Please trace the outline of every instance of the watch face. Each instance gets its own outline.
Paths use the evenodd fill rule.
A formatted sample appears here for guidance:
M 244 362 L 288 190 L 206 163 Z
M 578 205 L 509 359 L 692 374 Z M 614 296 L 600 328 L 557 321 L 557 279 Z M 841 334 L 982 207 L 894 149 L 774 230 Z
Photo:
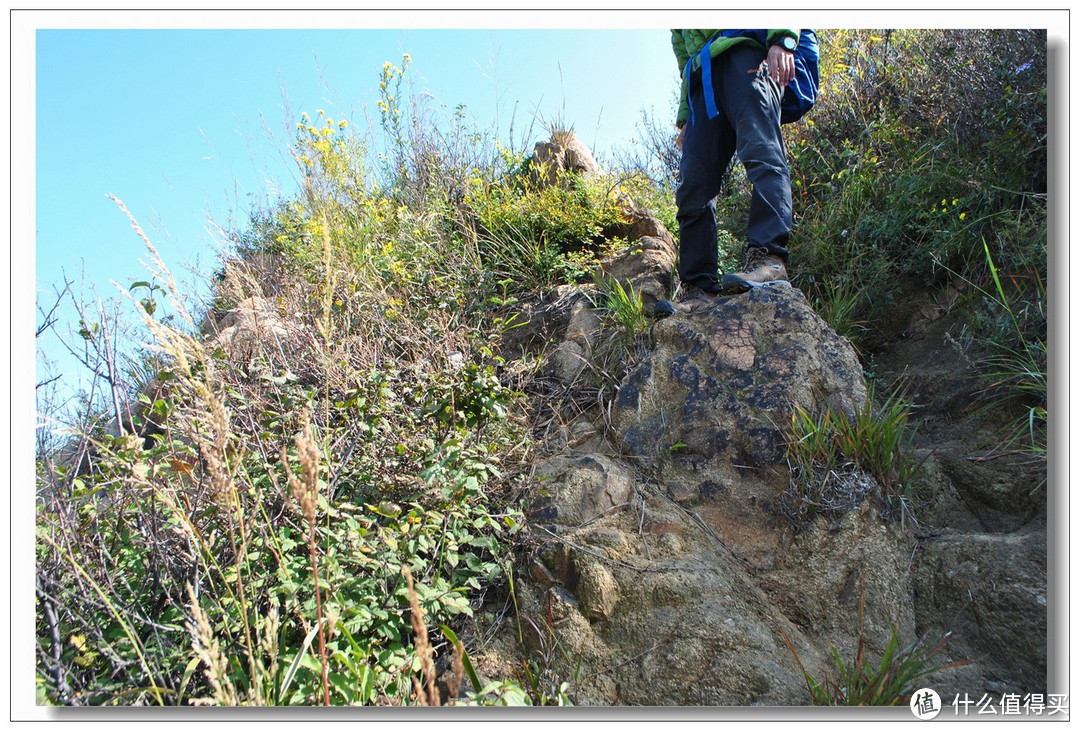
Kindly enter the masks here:
M 787 50 L 794 52 L 797 47 L 797 42 L 792 38 L 786 36 L 781 40 L 781 45 Z

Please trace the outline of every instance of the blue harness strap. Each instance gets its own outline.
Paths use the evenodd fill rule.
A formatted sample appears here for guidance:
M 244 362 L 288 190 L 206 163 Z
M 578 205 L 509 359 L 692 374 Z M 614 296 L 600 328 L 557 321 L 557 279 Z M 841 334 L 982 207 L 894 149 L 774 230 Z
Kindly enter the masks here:
M 709 119 L 715 119 L 718 115 L 718 110 L 716 105 L 714 88 L 712 81 L 712 63 L 709 55 L 709 51 L 711 44 L 711 40 L 704 45 L 700 54 L 700 62 L 702 73 L 702 85 L 706 109 Z
M 702 85 L 706 110 L 709 120 L 717 117 L 719 113 L 716 103 L 715 94 L 712 78 L 712 64 L 709 50 L 717 35 L 713 35 L 705 44 L 697 56 L 700 62 Z M 691 90 L 691 72 L 694 56 L 687 61 L 684 71 L 688 92 L 688 97 L 691 125 L 695 124 L 695 117 Z

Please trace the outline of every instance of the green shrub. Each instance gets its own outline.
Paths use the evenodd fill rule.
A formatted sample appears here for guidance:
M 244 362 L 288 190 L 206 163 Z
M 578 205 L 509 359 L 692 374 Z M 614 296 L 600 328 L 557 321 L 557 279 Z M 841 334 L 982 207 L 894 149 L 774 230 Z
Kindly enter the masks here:
M 847 314 L 855 321 L 872 319 L 892 304 L 896 281 L 907 278 L 931 286 L 942 281 L 942 264 L 960 272 L 982 264 L 981 241 L 1016 220 L 1045 218 L 1046 122 L 1046 34 L 1035 31 L 937 31 L 917 30 L 861 31 L 822 31 L 822 92 L 818 105 L 804 121 L 786 128 L 797 221 L 793 239 L 796 283 L 806 288 L 815 305 L 834 312 L 835 282 L 857 282 L 866 294 Z M 1045 248 L 1045 239 L 1028 242 L 1031 248 Z
M 599 257 L 603 254 L 604 232 L 622 222 L 622 212 L 611 193 L 614 185 L 602 179 L 587 179 L 575 173 L 557 170 L 554 184 L 549 184 L 543 171 L 537 174 L 535 162 L 531 167 L 508 153 L 505 159 L 506 172 L 494 178 L 474 177 L 464 201 L 477 221 L 481 259 L 498 280 L 509 279 L 520 290 L 543 290 L 561 283 L 582 281 L 591 276 Z

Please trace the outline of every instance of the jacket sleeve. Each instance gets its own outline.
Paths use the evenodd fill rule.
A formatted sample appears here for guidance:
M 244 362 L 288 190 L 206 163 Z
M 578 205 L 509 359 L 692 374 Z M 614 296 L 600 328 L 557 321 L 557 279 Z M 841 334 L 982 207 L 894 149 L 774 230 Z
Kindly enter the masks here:
M 678 70 L 681 80 L 680 102 L 676 118 L 676 126 L 681 128 L 689 117 L 688 87 L 684 75 L 685 66 L 691 58 L 699 52 L 705 43 L 716 32 L 710 29 L 672 29 L 671 34 L 672 46 L 678 65 Z
M 673 50 L 678 64 L 679 72 L 681 73 L 690 56 L 684 35 L 684 31 L 680 29 L 672 29 L 671 34 L 671 41 Z

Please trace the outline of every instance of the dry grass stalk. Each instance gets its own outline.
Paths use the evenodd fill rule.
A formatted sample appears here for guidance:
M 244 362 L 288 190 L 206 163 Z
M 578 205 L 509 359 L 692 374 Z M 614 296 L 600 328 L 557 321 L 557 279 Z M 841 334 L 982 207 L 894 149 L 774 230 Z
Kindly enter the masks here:
M 329 666 L 325 641 L 325 626 L 321 595 L 317 557 L 316 527 L 316 512 L 318 493 L 318 475 L 319 453 L 312 434 L 309 413 L 305 410 L 302 420 L 303 428 L 294 440 L 298 449 L 303 481 L 299 480 L 289 466 L 284 448 L 281 452 L 281 460 L 285 468 L 290 485 L 292 495 L 298 502 L 308 524 L 308 545 L 314 583 L 318 626 L 319 654 L 322 670 L 322 680 L 325 705 L 330 706 L 329 675 Z
M 419 678 L 412 677 L 418 703 L 422 706 L 440 706 L 441 702 L 439 691 L 435 683 L 436 675 L 433 658 L 434 652 L 428 639 L 428 632 L 424 620 L 424 613 L 419 603 L 418 596 L 415 590 L 411 572 L 406 566 L 402 566 L 402 571 L 406 578 L 410 602 L 410 620 L 414 633 L 414 641 L 417 654 L 421 662 L 421 673 L 426 682 L 426 688 Z
M 456 705 L 456 699 L 460 697 L 462 683 L 465 676 L 464 657 L 464 647 L 459 641 L 453 645 L 452 676 L 448 683 L 448 705 Z
M 213 699 L 193 699 L 192 702 L 197 705 L 208 705 L 213 704 L 231 706 L 239 705 L 239 699 L 228 674 L 228 663 L 218 643 L 206 614 L 203 612 L 193 589 L 189 583 L 187 587 L 195 624 L 186 623 L 192 638 L 192 646 L 205 668 L 205 673 L 213 691 Z

